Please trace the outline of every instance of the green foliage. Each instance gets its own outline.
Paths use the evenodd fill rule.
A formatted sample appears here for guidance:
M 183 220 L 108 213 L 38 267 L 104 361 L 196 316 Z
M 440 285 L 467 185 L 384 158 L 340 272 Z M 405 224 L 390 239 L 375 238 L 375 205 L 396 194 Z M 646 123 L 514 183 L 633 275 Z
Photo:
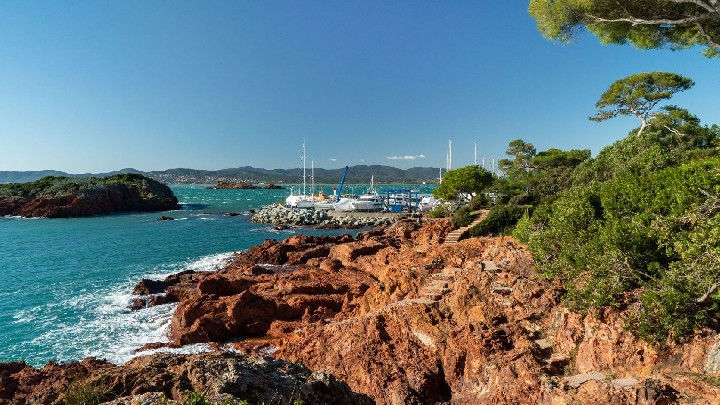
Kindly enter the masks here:
M 62 403 L 66 405 L 98 405 L 107 400 L 108 389 L 103 383 L 96 383 L 94 384 L 82 382 L 77 382 L 69 386 L 62 398 Z
M 220 401 L 212 401 L 207 398 L 204 394 L 194 391 L 187 391 L 184 393 L 185 397 L 181 405 L 249 405 L 248 401 L 244 400 L 238 400 L 230 398 L 227 398 Z
M 501 159 L 499 162 L 499 167 L 507 174 L 514 175 L 523 174 L 529 172 L 532 168 L 531 160 L 536 156 L 537 152 L 535 147 L 530 143 L 525 142 L 521 139 L 517 139 L 510 142 L 506 151 L 506 154 L 514 158 L 512 159 Z
M 449 208 L 449 207 L 443 204 L 437 206 L 428 212 L 428 217 L 431 218 L 446 218 L 451 216 L 452 212 Z
M 529 11 L 536 21 L 540 32 L 547 38 L 567 42 L 573 40 L 582 29 L 586 28 L 605 44 L 623 44 L 630 43 L 639 49 L 655 49 L 660 48 L 683 49 L 699 45 L 708 57 L 717 56 L 719 50 L 720 26 L 717 22 L 717 15 L 720 10 L 718 5 L 688 1 L 659 0 L 530 0 Z
M 537 263 L 545 275 L 560 278 L 566 287 L 566 302 L 572 307 L 582 310 L 597 306 L 616 305 L 627 291 L 640 288 L 640 301 L 630 325 L 640 336 L 657 342 L 679 338 L 697 328 L 717 322 L 720 274 L 720 196 L 720 157 L 695 161 L 676 167 L 669 167 L 656 172 L 649 170 L 623 172 L 602 183 L 594 181 L 572 187 L 551 203 L 539 206 L 530 218 L 522 219 L 516 231 L 534 252 Z
M 478 193 L 469 201 L 468 205 L 472 211 L 475 211 L 489 207 L 491 203 L 490 199 L 487 194 L 483 193 Z
M 720 129 L 716 124 L 710 127 L 701 125 L 699 119 L 685 110 L 674 107 L 668 107 L 654 117 L 646 130 L 638 135 L 627 137 L 604 149 L 593 159 L 582 162 L 572 174 L 572 183 L 576 185 L 589 183 L 593 181 L 605 182 L 615 177 L 631 173 L 640 174 L 647 174 L 667 167 L 676 166 L 693 159 L 709 157 L 718 155 L 717 143 L 720 138 Z
M 527 208 L 511 204 L 501 204 L 493 207 L 483 221 L 469 230 L 470 236 L 487 236 L 493 234 L 501 234 L 508 233 L 511 229 L 522 217 Z
M 589 118 L 594 121 L 603 121 L 621 115 L 634 115 L 643 122 L 637 134 L 644 130 L 653 115 L 652 111 L 659 102 L 670 99 L 674 93 L 686 90 L 693 86 L 694 82 L 690 79 L 673 73 L 663 72 L 646 72 L 632 75 L 614 82 L 601 96 L 596 106 L 599 110 L 595 116 Z
M 456 228 L 460 228 L 469 225 L 473 221 L 475 216 L 472 213 L 472 209 L 468 206 L 463 206 L 454 212 L 452 219 L 453 223 Z
M 439 186 L 433 191 L 433 195 L 438 198 L 445 200 L 455 200 L 468 201 L 473 195 L 481 192 L 490 185 L 491 185 L 494 179 L 492 174 L 486 170 L 475 165 L 471 165 L 446 172 Z
M 531 221 L 529 213 L 529 209 L 527 209 L 518 221 L 512 233 L 515 238 L 522 243 L 527 243 L 529 239 L 532 228 L 531 227 Z
M 514 159 L 501 159 L 499 163 L 500 168 L 505 172 L 505 176 L 496 182 L 496 190 L 505 197 L 504 201 L 512 204 L 521 205 L 529 204 L 553 198 L 558 193 L 571 185 L 572 175 L 574 168 L 584 161 L 590 158 L 590 150 L 574 150 L 564 151 L 553 148 L 537 153 L 533 145 L 518 139 L 511 142 L 506 153 Z

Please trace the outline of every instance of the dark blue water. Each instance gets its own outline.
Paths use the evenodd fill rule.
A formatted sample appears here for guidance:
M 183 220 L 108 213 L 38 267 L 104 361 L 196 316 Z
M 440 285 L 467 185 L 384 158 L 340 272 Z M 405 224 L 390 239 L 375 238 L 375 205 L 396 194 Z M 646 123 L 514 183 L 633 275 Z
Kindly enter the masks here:
M 158 279 L 185 269 L 212 271 L 223 265 L 232 252 L 244 250 L 269 238 L 282 239 L 298 232 L 309 234 L 325 234 L 341 232 L 304 229 L 275 231 L 268 225 L 250 223 L 249 216 L 225 216 L 225 212 L 241 212 L 274 202 L 284 201 L 288 190 L 207 190 L 202 186 L 172 186 L 184 210 L 159 213 L 127 214 L 75 219 L 36 219 L 0 218 L 0 362 L 24 360 L 33 365 L 41 365 L 49 361 L 71 361 L 93 356 L 121 363 L 135 355 L 135 350 L 147 342 L 167 341 L 166 335 L 174 305 L 166 305 L 133 312 L 126 309 L 133 286 L 142 278 Z M 156 221 L 160 215 L 175 217 L 175 221 Z M 359 192 L 365 189 L 357 186 Z

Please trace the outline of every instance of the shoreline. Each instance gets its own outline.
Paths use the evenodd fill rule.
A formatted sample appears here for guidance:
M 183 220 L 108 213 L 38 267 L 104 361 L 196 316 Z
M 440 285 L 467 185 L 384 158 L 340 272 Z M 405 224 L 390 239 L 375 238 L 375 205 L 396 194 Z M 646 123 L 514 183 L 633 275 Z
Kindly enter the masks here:
M 160 346 L 209 347 L 214 351 L 195 354 L 142 353 L 120 367 L 92 359 L 60 365 L 50 363 L 41 369 L 30 369 L 19 363 L 0 363 L 0 377 L 17 382 L 16 394 L 58 399 L 74 379 L 89 384 L 104 380 L 113 399 L 124 397 L 122 405 L 148 394 L 182 400 L 176 375 L 202 375 L 202 379 L 192 379 L 190 388 L 219 399 L 223 394 L 246 400 L 249 391 L 235 391 L 207 364 L 226 364 L 228 369 L 238 369 L 243 363 L 264 369 L 269 363 L 306 373 L 325 373 L 324 381 L 337 381 L 342 385 L 330 402 L 396 404 L 451 402 L 476 403 L 586 403 L 593 399 L 606 403 L 636 403 L 640 397 L 649 402 L 680 395 L 707 399 L 707 404 L 720 399 L 720 393 L 709 379 L 720 371 L 720 339 L 698 334 L 686 343 L 658 350 L 623 329 L 624 310 L 608 309 L 601 313 L 577 314 L 560 305 L 561 288 L 555 281 L 538 277 L 531 254 L 511 237 L 470 238 L 451 245 L 443 243 L 453 227 L 448 219 L 403 219 L 392 224 L 351 235 L 319 236 L 295 235 L 280 241 L 271 239 L 238 253 L 216 271 L 183 277 L 181 272 L 172 274 L 173 284 L 160 286 L 164 294 L 175 294 L 178 303 L 171 320 L 170 343 L 146 348 L 161 351 Z M 273 386 L 288 377 L 276 374 L 250 390 L 272 396 Z M 46 383 L 28 386 L 27 374 Z M 148 285 L 147 295 L 158 293 Z

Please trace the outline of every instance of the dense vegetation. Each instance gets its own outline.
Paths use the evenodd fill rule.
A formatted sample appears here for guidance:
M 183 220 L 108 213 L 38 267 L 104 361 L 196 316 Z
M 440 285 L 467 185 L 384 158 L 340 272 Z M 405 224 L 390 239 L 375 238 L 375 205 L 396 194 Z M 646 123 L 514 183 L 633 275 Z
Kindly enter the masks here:
M 154 211 L 179 209 L 177 199 L 166 185 L 138 174 L 120 174 L 103 178 L 77 178 L 48 176 L 29 183 L 20 183 L 0 184 L 0 215 L 7 215 L 59 217 L 71 217 L 103 214 L 120 211 Z
M 511 232 L 534 253 L 538 267 L 544 276 L 561 279 L 565 290 L 564 299 L 569 306 L 582 311 L 597 307 L 612 306 L 627 310 L 627 325 L 641 337 L 660 344 L 679 339 L 707 326 L 718 331 L 720 324 L 720 127 L 702 125 L 699 119 L 684 109 L 672 105 L 646 115 L 639 132 L 636 128 L 625 138 L 602 150 L 592 159 L 588 150 L 564 151 L 553 149 L 537 153 L 533 145 L 519 139 L 511 142 L 506 153 L 511 157 L 500 162 L 505 173 L 479 193 L 493 196 L 494 205 L 486 219 L 470 231 L 471 235 L 507 234 Z

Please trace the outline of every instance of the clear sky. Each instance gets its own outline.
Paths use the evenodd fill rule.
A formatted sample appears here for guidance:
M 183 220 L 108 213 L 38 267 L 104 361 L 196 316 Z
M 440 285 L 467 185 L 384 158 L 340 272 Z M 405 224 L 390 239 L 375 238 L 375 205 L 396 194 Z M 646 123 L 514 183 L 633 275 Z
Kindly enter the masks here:
M 245 166 L 272 168 L 300 167 L 301 143 L 306 140 L 308 166 L 312 159 L 316 167 L 331 168 L 360 164 L 380 164 L 406 168 L 416 166 L 445 166 L 448 138 L 453 140 L 453 168 L 473 163 L 473 142 L 477 140 L 479 157 L 502 157 L 509 141 L 520 137 L 539 148 L 589 148 L 594 153 L 624 136 L 639 123 L 630 117 L 599 123 L 588 121 L 598 97 L 614 80 L 643 71 L 672 71 L 696 80 L 695 88 L 675 96 L 672 102 L 699 116 L 705 124 L 720 123 L 720 60 L 707 60 L 697 51 L 642 51 L 626 46 L 603 46 L 589 34 L 566 46 L 542 39 L 527 11 L 527 0 L 420 1 L 332 0 L 284 1 L 70 1 L 40 2 L 12 0 L 0 2 L 0 170 L 61 170 L 73 173 L 110 171 L 128 167 L 149 171 L 180 167 L 215 169 Z

